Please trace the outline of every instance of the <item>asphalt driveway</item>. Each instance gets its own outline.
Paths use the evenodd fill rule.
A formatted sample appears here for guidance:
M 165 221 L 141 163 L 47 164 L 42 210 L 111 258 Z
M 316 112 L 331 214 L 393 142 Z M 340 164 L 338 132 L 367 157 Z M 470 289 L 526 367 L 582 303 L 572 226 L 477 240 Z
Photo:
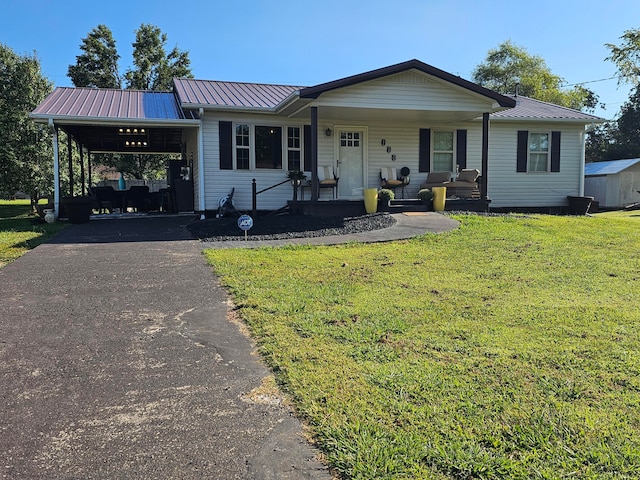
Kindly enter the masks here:
M 98 221 L 68 227 L 50 243 L 38 247 L 0 270 L 0 479 L 328 479 L 331 475 L 317 459 L 317 453 L 303 438 L 300 423 L 269 389 L 259 389 L 270 372 L 260 362 L 250 341 L 228 317 L 228 300 L 202 255 L 200 243 L 190 238 L 183 225 L 192 217 L 173 217 Z

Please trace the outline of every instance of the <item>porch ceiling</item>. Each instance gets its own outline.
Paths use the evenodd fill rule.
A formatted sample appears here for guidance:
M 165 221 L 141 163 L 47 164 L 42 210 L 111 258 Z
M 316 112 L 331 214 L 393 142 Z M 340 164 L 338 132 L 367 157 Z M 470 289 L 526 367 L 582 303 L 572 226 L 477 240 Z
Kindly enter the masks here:
M 141 125 L 123 125 L 117 126 L 77 125 L 64 125 L 60 127 L 91 152 L 128 153 L 180 153 L 182 142 L 182 128 L 149 126 Z M 131 147 L 127 146 L 127 142 L 140 142 L 142 146 Z M 128 126 L 132 133 L 134 128 L 137 129 L 137 135 L 125 133 Z M 125 130 L 121 134 L 120 129 Z

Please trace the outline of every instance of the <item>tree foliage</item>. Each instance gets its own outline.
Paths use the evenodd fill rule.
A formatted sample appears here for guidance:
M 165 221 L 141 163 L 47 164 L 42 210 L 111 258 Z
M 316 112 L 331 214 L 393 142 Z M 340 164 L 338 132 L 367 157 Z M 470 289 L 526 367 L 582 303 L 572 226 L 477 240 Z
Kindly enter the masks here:
M 84 38 L 80 47 L 83 53 L 76 57 L 76 65 L 69 65 L 68 76 L 76 87 L 120 88 L 123 81 L 127 89 L 156 90 L 168 91 L 172 89 L 172 78 L 177 77 L 193 78 L 188 51 L 182 51 L 175 47 L 167 54 L 166 50 L 167 36 L 156 25 L 142 24 L 135 32 L 135 40 L 132 44 L 133 48 L 133 65 L 121 76 L 119 72 L 118 61 L 120 57 L 117 52 L 116 44 L 110 29 L 104 25 L 99 25 Z M 152 154 L 143 155 L 121 154 L 103 154 L 94 156 L 94 162 L 124 173 L 129 177 L 142 178 L 157 178 L 165 174 L 166 163 L 171 156 Z
M 630 83 L 636 85 L 640 83 L 640 29 L 631 29 L 626 31 L 620 38 L 622 42 L 620 46 L 608 43 L 604 45 L 609 49 L 611 53 L 606 59 L 613 62 L 617 68 L 619 76 L 619 83 Z
M 83 39 L 79 48 L 84 52 L 76 57 L 76 64 L 68 66 L 68 75 L 74 85 L 78 87 L 120 88 L 122 84 L 118 68 L 118 61 L 120 57 L 117 52 L 116 43 L 109 28 L 104 25 L 100 24 Z
M 53 176 L 51 160 L 52 154 L 51 137 L 46 127 L 35 123 L 29 119 L 29 114 L 51 91 L 52 83 L 42 75 L 40 63 L 36 56 L 20 56 L 7 46 L 0 44 L 0 192 L 11 194 L 17 191 L 22 191 L 31 195 L 34 201 L 43 193 L 48 194 L 52 188 Z
M 171 90 L 173 77 L 192 77 L 188 52 L 181 51 L 175 46 L 168 55 L 164 49 L 168 38 L 158 27 L 148 24 L 143 24 L 136 32 L 136 39 L 134 43 L 133 60 L 134 68 L 127 71 L 125 77 L 127 84 L 127 88 L 133 89 L 156 90 Z
M 553 73 L 540 56 L 528 54 L 527 50 L 514 44 L 510 41 L 504 41 L 497 49 L 493 49 L 488 52 L 485 62 L 477 66 L 473 73 L 473 81 L 485 87 L 503 94 L 517 94 L 547 102 L 579 110 L 592 110 L 597 106 L 598 100 L 597 96 L 590 90 L 581 86 L 568 90 L 560 88 L 564 82 L 563 78 Z
M 68 67 L 68 76 L 76 87 L 121 88 L 123 78 L 127 88 L 149 90 L 171 90 L 173 77 L 193 77 L 190 67 L 189 51 L 182 51 L 175 47 L 167 54 L 166 50 L 167 36 L 156 25 L 142 24 L 135 32 L 136 37 L 133 43 L 133 67 L 128 69 L 122 77 L 119 72 L 118 62 L 120 58 L 117 52 L 116 44 L 111 31 L 107 26 L 101 24 L 92 30 L 82 41 L 80 48 L 84 52 L 76 57 L 76 63 Z

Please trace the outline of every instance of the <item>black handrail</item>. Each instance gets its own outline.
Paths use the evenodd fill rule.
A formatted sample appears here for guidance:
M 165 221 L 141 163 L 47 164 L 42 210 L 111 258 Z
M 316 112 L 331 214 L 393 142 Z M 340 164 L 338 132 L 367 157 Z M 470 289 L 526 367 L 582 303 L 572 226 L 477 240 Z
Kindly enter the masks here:
M 256 178 L 252 179 L 252 180 L 252 215 L 255 219 L 257 216 L 257 195 L 264 192 L 281 185 L 290 182 L 289 178 L 283 181 L 258 191 L 257 190 Z

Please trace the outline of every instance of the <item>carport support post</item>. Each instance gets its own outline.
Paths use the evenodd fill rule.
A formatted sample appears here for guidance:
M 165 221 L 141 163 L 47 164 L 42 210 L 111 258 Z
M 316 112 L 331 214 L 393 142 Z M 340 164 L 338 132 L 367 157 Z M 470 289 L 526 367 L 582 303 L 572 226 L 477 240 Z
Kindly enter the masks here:
M 71 137 L 67 132 L 67 145 L 68 161 L 69 183 L 69 194 L 72 198 L 74 194 L 74 179 L 72 161 L 72 141 Z
M 59 157 L 58 132 L 56 127 L 54 125 L 52 119 L 49 119 L 49 128 L 52 134 L 52 139 L 54 158 L 54 163 L 53 167 L 54 173 L 54 210 L 57 216 L 59 214 L 60 192 Z
M 484 112 L 482 119 L 482 151 L 481 155 L 482 169 L 481 186 L 480 184 L 481 192 L 481 198 L 486 199 L 488 198 L 488 160 L 489 138 L 489 129 L 490 125 L 489 118 L 489 112 Z
M 85 195 L 87 191 L 86 192 L 85 185 L 85 179 L 84 156 L 84 149 L 77 140 L 76 145 L 79 150 L 80 162 L 81 187 L 81 195 Z
M 311 201 L 317 201 L 319 196 L 318 187 L 317 171 L 318 161 L 318 115 L 316 106 L 312 106 L 310 114 L 311 114 Z

